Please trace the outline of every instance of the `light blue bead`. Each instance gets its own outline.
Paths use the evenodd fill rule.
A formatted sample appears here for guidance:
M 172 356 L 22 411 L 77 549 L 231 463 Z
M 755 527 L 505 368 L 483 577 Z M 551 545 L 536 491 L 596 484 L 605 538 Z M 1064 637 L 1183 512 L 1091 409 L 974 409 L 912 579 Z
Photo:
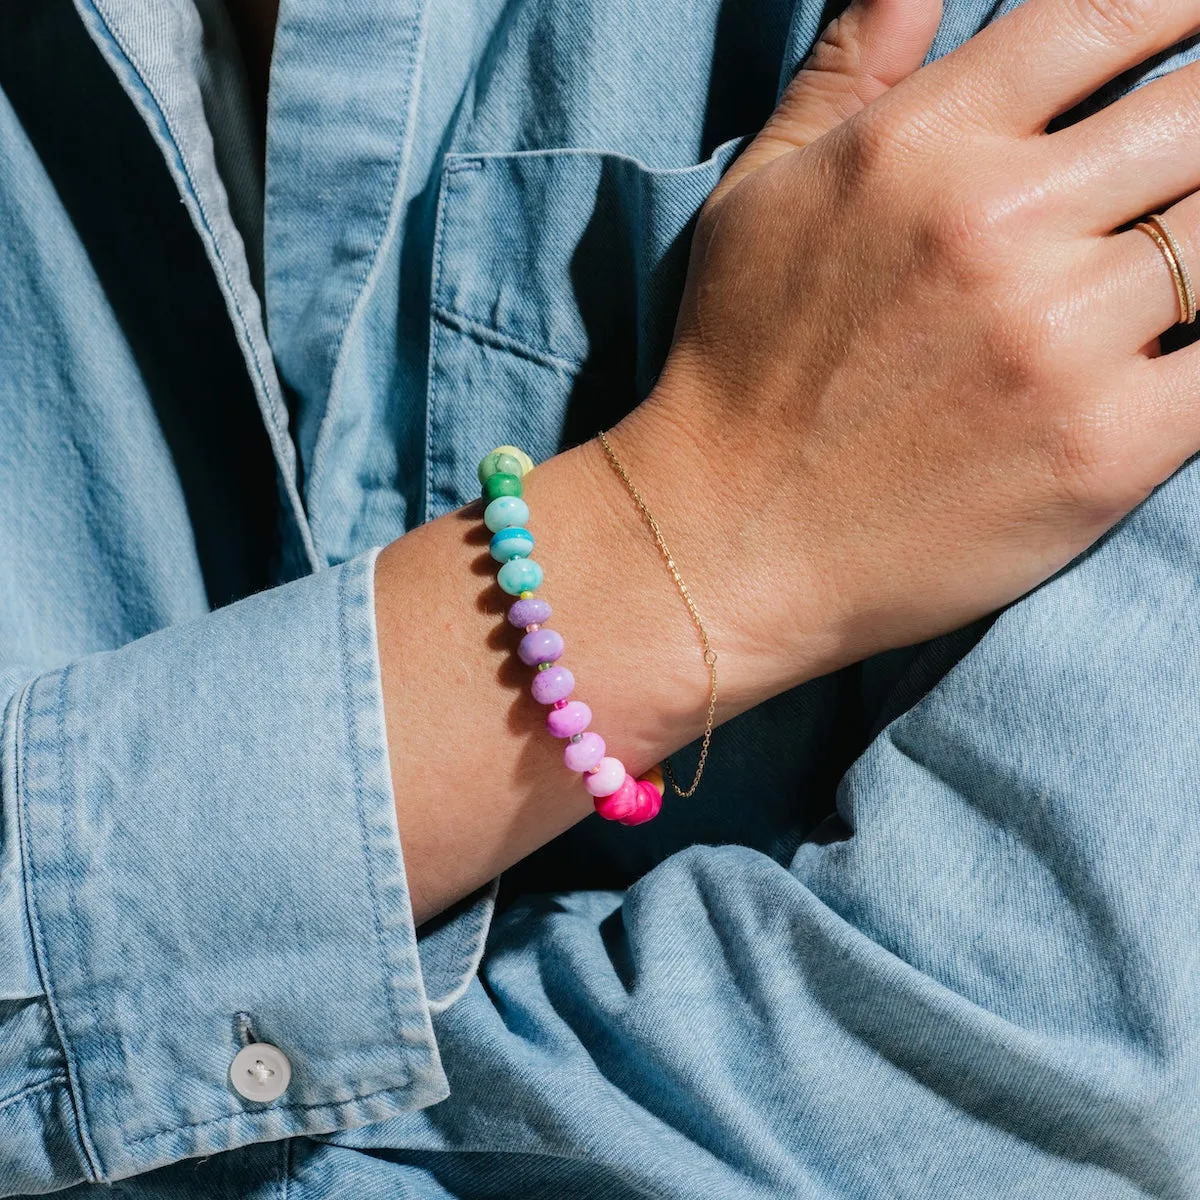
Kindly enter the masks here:
M 529 508 L 522 498 L 511 496 L 501 496 L 490 502 L 484 511 L 484 524 L 493 534 L 510 527 L 523 527 L 529 522 Z
M 532 553 L 534 546 L 534 537 L 524 528 L 511 527 L 497 531 L 490 541 L 490 554 L 498 562 L 505 563 L 513 559 L 526 558 Z
M 543 578 L 543 570 L 534 560 L 525 558 L 509 560 L 500 569 L 497 576 L 498 583 L 502 590 L 511 595 L 518 595 L 525 591 L 534 591 L 541 585 Z

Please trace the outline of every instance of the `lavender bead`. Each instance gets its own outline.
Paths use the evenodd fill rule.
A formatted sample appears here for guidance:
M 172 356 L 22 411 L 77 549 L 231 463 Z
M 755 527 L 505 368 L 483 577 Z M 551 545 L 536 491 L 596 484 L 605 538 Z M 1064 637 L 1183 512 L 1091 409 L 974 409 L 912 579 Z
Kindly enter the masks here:
M 568 668 L 556 665 L 537 673 L 531 682 L 531 693 L 537 702 L 544 705 L 550 705 L 561 699 L 566 699 L 574 689 L 575 681 L 572 673 Z
M 546 601 L 538 598 L 531 598 L 517 601 L 509 608 L 508 618 L 509 622 L 516 627 L 523 628 L 531 624 L 542 624 L 550 618 L 552 612 L 551 607 Z
M 597 766 L 605 756 L 606 747 L 603 738 L 594 731 L 581 734 L 579 742 L 569 742 L 564 749 L 564 762 L 569 769 L 578 772 L 588 771 Z
M 522 662 L 529 666 L 533 666 L 546 662 L 554 662 L 563 655 L 564 643 L 560 634 L 552 629 L 540 629 L 524 635 L 518 647 L 518 654 Z
M 554 736 L 560 738 L 571 737 L 586 730 L 592 719 L 592 711 L 586 703 L 577 700 L 568 702 L 562 709 L 553 709 L 547 714 L 546 725 L 549 732 Z

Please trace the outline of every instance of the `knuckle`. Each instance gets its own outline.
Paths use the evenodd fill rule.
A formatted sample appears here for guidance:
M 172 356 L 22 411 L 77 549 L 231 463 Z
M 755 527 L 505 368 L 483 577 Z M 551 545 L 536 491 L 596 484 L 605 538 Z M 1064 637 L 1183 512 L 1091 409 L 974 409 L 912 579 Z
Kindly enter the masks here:
M 1059 494 L 1073 507 L 1106 524 L 1115 521 L 1145 499 L 1153 489 L 1155 481 L 1129 461 L 1129 439 L 1115 410 L 1094 404 L 1067 409 L 1056 424 L 1052 445 L 1052 468 Z
M 1002 254 L 1013 242 L 1026 217 L 1027 201 L 1018 190 L 1005 183 L 997 182 L 956 190 L 947 188 L 942 203 L 932 209 L 932 230 L 934 245 L 943 250 L 973 259 L 982 257 L 986 262 Z
M 863 110 L 836 130 L 838 169 L 847 189 L 858 187 L 869 191 L 893 183 L 897 177 L 899 132 L 895 120 L 886 112 L 871 107 Z
M 1133 40 L 1139 41 L 1152 32 L 1155 26 L 1156 12 L 1162 7 L 1154 0 L 1074 0 L 1077 13 L 1088 29 L 1096 31 L 1108 40 L 1123 43 Z

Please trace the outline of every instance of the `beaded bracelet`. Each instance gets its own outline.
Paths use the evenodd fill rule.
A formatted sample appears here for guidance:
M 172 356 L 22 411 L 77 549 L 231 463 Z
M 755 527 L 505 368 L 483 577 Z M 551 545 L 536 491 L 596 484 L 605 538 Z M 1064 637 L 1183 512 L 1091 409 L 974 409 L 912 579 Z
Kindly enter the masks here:
M 634 826 L 652 819 L 661 810 L 664 782 L 660 765 L 635 780 L 619 759 L 607 755 L 604 739 L 589 728 L 593 714 L 586 702 L 570 698 L 576 684 L 572 672 L 558 662 L 564 651 L 564 640 L 556 630 L 544 628 L 552 613 L 551 606 L 535 594 L 543 581 L 543 568 L 531 558 L 535 540 L 526 527 L 531 513 L 523 498 L 522 478 L 535 466 L 527 454 L 513 446 L 501 446 L 484 457 L 478 466 L 487 529 L 491 532 L 490 556 L 501 564 L 496 578 L 501 590 L 517 598 L 507 613 L 510 624 L 525 631 L 517 651 L 522 662 L 537 669 L 530 688 L 535 701 L 550 708 L 545 721 L 551 735 L 567 740 L 563 758 L 568 768 L 580 773 L 601 817 Z

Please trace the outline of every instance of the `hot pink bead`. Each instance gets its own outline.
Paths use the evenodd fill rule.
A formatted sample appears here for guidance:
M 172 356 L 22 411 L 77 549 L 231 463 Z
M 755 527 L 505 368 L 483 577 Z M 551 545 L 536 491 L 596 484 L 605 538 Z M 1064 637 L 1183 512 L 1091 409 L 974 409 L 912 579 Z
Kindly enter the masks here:
M 630 826 L 638 825 L 647 822 L 657 815 L 662 805 L 662 795 L 653 785 L 641 779 L 637 785 L 637 801 L 636 806 L 632 812 L 624 818 L 620 818 L 620 823 Z
M 546 722 L 547 729 L 553 736 L 561 738 L 570 737 L 587 729 L 592 719 L 592 712 L 586 703 L 579 701 L 564 702 L 562 707 L 555 706 L 547 715 Z
M 620 760 L 614 757 L 603 757 L 595 770 L 584 775 L 584 784 L 589 793 L 595 797 L 602 797 L 613 794 L 621 787 L 627 775 L 624 765 Z
M 619 821 L 637 809 L 638 781 L 627 774 L 616 791 L 609 795 L 595 798 L 595 809 L 604 820 Z
M 568 742 L 564 750 L 564 762 L 569 769 L 578 772 L 588 771 L 599 764 L 604 757 L 606 748 L 603 738 L 595 732 L 587 732 L 579 735 L 579 741 Z
M 533 666 L 545 662 L 554 662 L 563 654 L 564 643 L 560 634 L 552 629 L 540 628 L 533 632 L 526 633 L 519 643 L 518 655 L 526 665 Z
M 539 704 L 550 705 L 559 700 L 565 700 L 574 689 L 575 681 L 573 675 L 568 668 L 556 665 L 546 670 L 537 672 L 531 683 L 531 694 Z

